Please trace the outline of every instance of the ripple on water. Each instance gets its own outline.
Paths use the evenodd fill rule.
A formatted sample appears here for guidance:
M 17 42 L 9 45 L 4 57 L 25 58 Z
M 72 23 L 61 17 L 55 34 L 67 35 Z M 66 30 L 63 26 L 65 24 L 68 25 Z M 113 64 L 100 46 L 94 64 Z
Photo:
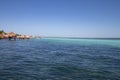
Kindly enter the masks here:
M 109 40 L 105 41 L 97 40 L 89 40 L 65 39 L 56 39 L 52 38 L 54 39 L 36 39 L 26 40 L 12 41 L 12 42 L 5 40 L 0 40 L 1 43 L 0 48 L 0 80 L 120 80 L 120 63 L 119 65 L 120 59 L 120 50 L 119 46 L 115 46 L 113 43 L 119 43 L 119 41 L 116 41 L 118 42 L 112 40 L 112 45 L 111 44 Z

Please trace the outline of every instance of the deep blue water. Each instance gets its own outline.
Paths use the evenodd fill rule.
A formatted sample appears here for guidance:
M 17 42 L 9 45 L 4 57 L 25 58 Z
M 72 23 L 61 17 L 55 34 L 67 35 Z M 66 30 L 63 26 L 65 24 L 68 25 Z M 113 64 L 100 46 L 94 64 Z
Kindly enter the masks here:
M 0 40 L 0 80 L 120 80 L 120 41 L 119 39 L 115 40 L 110 39 L 77 39 L 57 38 L 43 38 L 41 39 L 19 40 L 13 41 L 4 40 Z

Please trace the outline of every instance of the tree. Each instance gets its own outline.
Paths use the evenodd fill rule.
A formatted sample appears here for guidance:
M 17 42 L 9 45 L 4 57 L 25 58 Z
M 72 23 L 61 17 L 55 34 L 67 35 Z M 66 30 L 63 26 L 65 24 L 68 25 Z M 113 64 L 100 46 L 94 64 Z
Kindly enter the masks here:
M 4 30 L 0 30 L 0 34 L 5 33 Z

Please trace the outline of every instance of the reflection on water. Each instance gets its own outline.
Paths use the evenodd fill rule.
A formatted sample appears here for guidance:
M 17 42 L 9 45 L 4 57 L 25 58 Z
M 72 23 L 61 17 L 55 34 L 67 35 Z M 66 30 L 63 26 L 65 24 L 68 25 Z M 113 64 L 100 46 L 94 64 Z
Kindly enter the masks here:
M 120 50 L 119 43 L 120 45 L 120 40 L 103 40 L 95 39 L 91 40 L 87 39 L 76 39 L 48 38 L 44 38 L 42 39 L 20 40 L 12 41 L 4 40 L 0 40 L 0 80 L 120 80 Z

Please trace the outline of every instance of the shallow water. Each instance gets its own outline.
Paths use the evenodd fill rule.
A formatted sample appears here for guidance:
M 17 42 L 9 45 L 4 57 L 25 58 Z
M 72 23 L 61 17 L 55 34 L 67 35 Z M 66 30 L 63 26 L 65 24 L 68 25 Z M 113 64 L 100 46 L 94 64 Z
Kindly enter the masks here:
M 21 40 L 12 41 L 4 40 L 0 40 L 0 80 L 120 80 L 120 41 L 118 38 L 117 40 L 111 39 L 78 39 L 58 38 L 43 38 L 41 39 Z

